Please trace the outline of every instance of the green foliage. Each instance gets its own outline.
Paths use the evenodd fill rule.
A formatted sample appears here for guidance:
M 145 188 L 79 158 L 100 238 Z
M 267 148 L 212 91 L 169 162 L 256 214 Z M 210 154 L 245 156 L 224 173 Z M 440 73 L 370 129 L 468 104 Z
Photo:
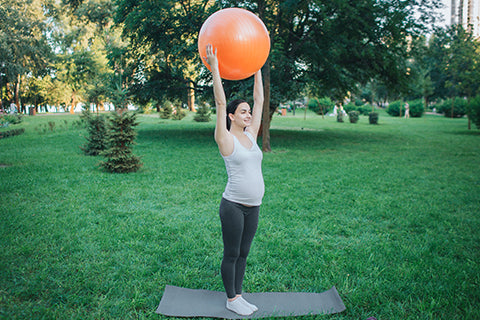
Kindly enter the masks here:
M 468 104 L 468 116 L 472 122 L 476 125 L 477 129 L 480 129 L 480 95 L 475 96 L 477 97 L 472 98 Z
M 204 103 L 202 103 L 198 109 L 196 114 L 194 117 L 194 121 L 199 122 L 209 122 L 210 120 L 210 110 L 208 106 Z
M 25 128 L 15 128 L 17 129 L 13 129 L 4 131 L 0 131 L 0 139 L 11 137 L 22 134 L 25 132 Z
M 447 99 L 442 102 L 441 103 L 436 105 L 437 111 L 444 114 L 445 117 L 458 118 L 465 116 L 467 112 L 467 105 L 468 103 L 466 99 L 458 97 L 453 98 Z
M 409 111 L 410 117 L 420 117 L 423 115 L 424 111 L 424 101 L 421 99 L 416 99 L 418 100 L 408 101 L 409 107 Z M 398 100 L 389 104 L 389 105 L 386 110 L 389 115 L 394 116 L 399 116 L 401 111 L 401 115 L 404 116 L 405 114 L 405 102 L 400 100 Z
M 82 112 L 82 118 L 87 125 L 88 136 L 85 137 L 87 142 L 84 146 L 80 147 L 85 155 L 96 156 L 100 154 L 106 149 L 106 138 L 107 134 L 106 121 L 104 115 L 94 115 L 87 109 Z
M 369 123 L 372 124 L 378 124 L 379 114 L 375 112 L 371 112 L 369 115 Z
M 107 149 L 100 154 L 106 158 L 106 161 L 102 162 L 101 166 L 109 172 L 116 173 L 123 173 L 136 172 L 142 165 L 139 158 L 134 155 L 132 151 L 132 145 L 135 144 L 135 138 L 137 134 L 133 128 L 139 124 L 136 121 L 136 113 L 127 111 L 119 113 L 117 111 L 112 113 L 109 119 L 107 139 Z
M 315 113 L 324 115 L 328 113 L 330 109 L 334 108 L 334 102 L 328 97 L 324 97 L 319 99 L 315 98 L 311 98 L 308 102 L 307 104 L 308 108 L 309 109 L 315 112 Z
M 357 111 L 352 111 L 348 112 L 348 114 L 350 123 L 356 123 L 358 122 L 360 113 Z
M 424 109 L 424 100 L 422 99 L 416 99 L 418 100 L 409 101 L 409 111 L 410 117 L 422 117 L 423 114 L 425 110 Z
M 388 106 L 386 110 L 387 113 L 392 116 L 396 117 L 400 115 L 400 110 L 402 115 L 404 115 L 405 111 L 404 104 L 406 104 L 402 101 L 400 100 L 396 100 L 398 101 L 391 102 Z
M 186 111 L 182 108 L 180 104 L 177 104 L 173 113 L 172 118 L 174 120 L 182 120 L 186 115 Z
M 371 111 L 372 113 L 372 108 L 370 105 L 366 104 L 357 105 L 352 103 L 349 103 L 344 106 L 345 113 L 346 111 L 347 113 L 347 114 L 351 111 L 356 111 L 361 115 L 368 115 Z
M 164 104 L 163 108 L 160 109 L 160 118 L 165 119 L 169 119 L 172 117 L 173 113 L 172 103 L 168 101 Z
M 12 125 L 21 123 L 23 118 L 23 114 L 19 113 L 12 113 L 14 114 L 8 113 L 4 113 L 0 112 L 0 128 L 2 127 L 6 127 L 11 124 L 13 124 Z

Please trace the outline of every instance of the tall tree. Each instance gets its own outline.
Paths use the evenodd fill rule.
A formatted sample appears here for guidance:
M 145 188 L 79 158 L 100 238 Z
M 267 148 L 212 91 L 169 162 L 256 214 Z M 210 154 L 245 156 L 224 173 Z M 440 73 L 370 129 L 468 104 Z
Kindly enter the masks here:
M 308 85 L 317 95 L 327 95 L 342 101 L 348 91 L 352 91 L 357 84 L 366 82 L 374 78 L 378 79 L 392 90 L 401 90 L 406 84 L 406 62 L 408 57 L 407 46 L 408 36 L 422 31 L 427 23 L 436 18 L 426 12 L 430 9 L 439 6 L 439 0 L 423 1 L 419 4 L 413 0 L 402 1 L 392 0 L 332 0 L 328 1 L 301 0 L 297 1 L 277 0 L 259 0 L 255 1 L 221 1 L 226 6 L 231 5 L 245 7 L 258 13 L 267 26 L 272 42 L 272 49 L 268 63 L 264 66 L 266 87 L 271 93 L 270 97 L 266 94 L 266 101 L 269 105 L 269 118 L 265 112 L 263 119 L 263 151 L 270 151 L 269 129 L 271 117 L 280 100 L 289 100 L 304 93 L 301 89 Z M 414 16 L 415 9 L 421 9 L 421 20 Z
M 185 70 L 200 70 L 201 64 L 197 52 L 197 37 L 201 24 L 212 12 L 222 8 L 234 6 L 248 9 L 258 14 L 269 30 L 271 41 L 271 54 L 263 68 L 265 87 L 265 113 L 262 121 L 263 151 L 271 151 L 269 131 L 272 113 L 281 101 L 291 100 L 303 95 L 307 84 L 316 93 L 341 99 L 359 83 L 365 83 L 374 78 L 380 80 L 392 89 L 399 90 L 406 85 L 407 36 L 420 32 L 432 15 L 427 10 L 439 5 L 440 0 L 336 0 L 254 0 L 250 1 L 236 0 L 209 1 L 205 0 L 159 1 L 139 1 L 117 0 L 118 8 L 116 21 L 124 25 L 124 35 L 131 40 L 131 52 L 136 63 L 135 69 L 142 72 L 142 83 L 137 82 L 138 92 L 146 93 L 160 101 L 163 95 L 179 95 L 179 91 L 186 92 Z M 246 86 L 243 82 L 231 83 L 226 81 L 225 88 L 228 97 L 235 95 Z M 414 14 L 418 8 L 422 9 L 420 21 Z M 197 85 L 206 79 L 199 77 Z
M 27 74 L 32 75 L 44 74 L 47 70 L 48 63 L 51 58 L 51 50 L 47 43 L 46 32 L 46 25 L 43 13 L 43 9 L 45 6 L 45 1 L 39 0 L 28 0 L 24 1 L 16 0 L 0 0 L 0 102 L 0 107 L 3 107 L 4 94 L 13 87 L 8 85 L 14 82 L 14 101 L 19 111 L 23 108 L 20 101 L 20 97 L 21 93 L 20 89 L 22 80 Z
M 218 7 L 207 0 L 155 1 L 139 1 L 117 0 L 118 9 L 115 21 L 124 26 L 124 37 L 130 40 L 129 55 L 129 67 L 133 70 L 135 80 L 131 91 L 136 94 L 137 99 L 145 102 L 151 99 L 159 101 L 177 98 L 187 102 L 187 95 L 195 85 L 196 79 L 200 65 L 200 59 L 198 58 L 196 41 L 198 32 L 203 21 Z

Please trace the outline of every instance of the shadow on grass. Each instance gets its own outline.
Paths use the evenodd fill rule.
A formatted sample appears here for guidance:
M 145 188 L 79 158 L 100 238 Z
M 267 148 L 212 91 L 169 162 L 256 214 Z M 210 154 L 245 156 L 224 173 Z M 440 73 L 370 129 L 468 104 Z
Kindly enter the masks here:
M 394 134 L 382 132 L 376 132 L 333 130 L 317 130 L 319 131 L 308 130 L 270 129 L 272 149 L 304 149 L 308 148 L 319 149 L 334 149 L 362 145 L 367 148 L 370 145 L 396 143 L 402 141 L 402 137 Z M 159 127 L 155 128 L 140 129 L 138 132 L 138 144 L 162 142 L 162 145 L 178 148 L 188 148 L 193 145 L 196 147 L 216 147 L 214 139 L 214 129 L 210 127 L 206 128 L 201 128 L 197 127 L 187 128 Z M 262 137 L 259 137 L 258 144 L 262 145 Z

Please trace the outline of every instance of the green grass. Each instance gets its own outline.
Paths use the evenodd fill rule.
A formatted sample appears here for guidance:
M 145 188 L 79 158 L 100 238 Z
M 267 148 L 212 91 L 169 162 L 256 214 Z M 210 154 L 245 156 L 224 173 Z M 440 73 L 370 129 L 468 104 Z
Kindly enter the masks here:
M 263 168 L 266 190 L 258 231 L 248 263 L 244 289 L 249 292 L 272 291 L 322 292 L 335 285 L 348 309 L 339 315 L 308 317 L 303 319 L 365 319 L 371 315 L 381 319 L 480 319 L 480 289 L 480 132 L 475 129 L 468 132 L 466 119 L 448 119 L 437 116 L 404 120 L 380 114 L 379 126 L 369 125 L 365 116 L 357 124 L 337 123 L 334 118 L 300 113 L 295 116 L 273 117 L 271 134 L 273 152 L 264 155 Z M 96 166 L 100 159 L 82 155 L 79 146 L 85 143 L 85 131 L 72 126 L 79 116 L 61 115 L 26 117 L 20 126 L 27 130 L 22 135 L 0 140 L 0 319 L 165 319 L 154 313 L 166 284 L 193 288 L 223 290 L 219 269 L 222 251 L 218 206 L 226 181 L 225 167 L 213 139 L 214 123 L 195 123 L 191 114 L 181 121 L 162 120 L 156 116 L 140 116 L 135 154 L 142 157 L 143 168 L 135 174 L 111 174 L 103 172 Z M 47 123 L 56 122 L 55 131 L 49 131 Z

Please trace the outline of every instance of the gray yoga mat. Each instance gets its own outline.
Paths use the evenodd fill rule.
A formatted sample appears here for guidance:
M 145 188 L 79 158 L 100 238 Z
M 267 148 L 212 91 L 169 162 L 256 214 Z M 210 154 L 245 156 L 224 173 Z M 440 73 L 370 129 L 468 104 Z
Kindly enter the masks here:
M 209 317 L 231 319 L 276 317 L 339 313 L 346 309 L 335 287 L 321 293 L 304 293 L 300 292 L 292 293 L 276 293 L 272 292 L 260 293 L 243 293 L 244 298 L 257 306 L 259 310 L 251 315 L 246 317 L 238 315 L 230 311 L 225 308 L 226 300 L 226 296 L 224 292 L 195 289 L 190 289 L 167 285 L 162 298 L 158 307 L 156 313 L 168 316 L 185 317 Z

